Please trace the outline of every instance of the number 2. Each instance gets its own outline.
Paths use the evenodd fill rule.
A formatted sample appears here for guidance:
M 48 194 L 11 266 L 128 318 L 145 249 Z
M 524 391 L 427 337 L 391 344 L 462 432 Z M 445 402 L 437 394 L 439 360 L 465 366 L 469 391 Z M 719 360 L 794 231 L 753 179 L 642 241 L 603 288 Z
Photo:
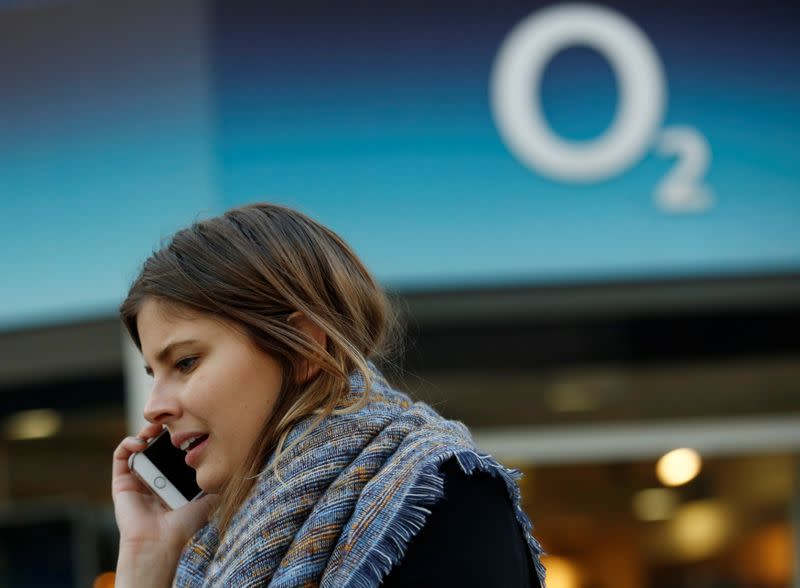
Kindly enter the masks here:
M 677 156 L 677 162 L 656 187 L 654 197 L 661 208 L 667 212 L 699 212 L 710 207 L 713 200 L 713 194 L 710 188 L 701 183 L 710 164 L 711 152 L 708 142 L 696 129 L 686 126 L 674 126 L 664 130 L 660 136 L 656 145 L 656 151 L 663 156 Z

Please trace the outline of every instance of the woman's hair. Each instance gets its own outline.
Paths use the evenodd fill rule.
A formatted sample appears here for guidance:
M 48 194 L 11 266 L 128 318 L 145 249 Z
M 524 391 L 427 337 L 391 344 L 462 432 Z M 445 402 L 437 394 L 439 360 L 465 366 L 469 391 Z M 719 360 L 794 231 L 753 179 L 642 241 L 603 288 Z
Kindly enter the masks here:
M 189 309 L 223 319 L 243 330 L 257 347 L 277 360 L 282 368 L 282 388 L 272 413 L 239 473 L 224 487 L 217 518 L 223 532 L 251 489 L 269 456 L 274 452 L 272 464 L 277 474 L 286 436 L 293 424 L 312 414 L 319 415 L 309 430 L 330 413 L 356 408 L 342 404 L 349 391 L 349 375 L 355 371 L 362 374 L 369 390 L 370 374 L 367 361 L 385 354 L 395 335 L 397 322 L 387 297 L 352 250 L 337 234 L 297 211 L 277 205 L 260 203 L 233 209 L 220 216 L 198 222 L 174 234 L 168 244 L 148 258 L 120 308 L 121 317 L 136 346 L 142 348 L 136 318 L 145 299 L 152 298 L 181 309 Z M 298 311 L 326 334 L 325 349 L 288 317 Z M 312 378 L 303 382 L 309 363 L 320 368 Z M 357 404 L 368 401 L 365 394 Z

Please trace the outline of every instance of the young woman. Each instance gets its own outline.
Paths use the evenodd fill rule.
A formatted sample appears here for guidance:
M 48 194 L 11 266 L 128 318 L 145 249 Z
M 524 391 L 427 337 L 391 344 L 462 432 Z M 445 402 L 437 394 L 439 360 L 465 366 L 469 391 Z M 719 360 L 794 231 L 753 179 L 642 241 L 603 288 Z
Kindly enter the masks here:
M 267 203 L 235 209 L 175 233 L 168 245 L 148 258 L 121 307 L 122 319 L 142 355 L 153 385 L 144 415 L 151 424 L 120 443 L 114 454 L 112 489 L 120 538 L 116 586 L 319 586 L 340 588 L 378 586 L 543 586 L 544 571 L 529 520 L 521 509 L 514 473 L 476 449 L 466 428 L 391 388 L 373 364 L 390 339 L 393 318 L 385 295 L 350 248 L 333 232 L 296 211 Z M 207 496 L 169 512 L 130 472 L 127 459 L 166 426 L 176 447 L 189 442 L 186 458 Z

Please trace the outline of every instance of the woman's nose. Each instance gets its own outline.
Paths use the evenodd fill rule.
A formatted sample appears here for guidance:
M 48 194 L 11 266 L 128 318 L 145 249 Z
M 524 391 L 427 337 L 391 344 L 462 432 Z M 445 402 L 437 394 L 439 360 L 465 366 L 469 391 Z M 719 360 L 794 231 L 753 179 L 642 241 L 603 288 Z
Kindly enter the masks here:
M 174 395 L 157 386 L 154 386 L 144 407 L 144 416 L 147 421 L 156 424 L 168 424 L 178 418 L 181 413 L 180 405 Z

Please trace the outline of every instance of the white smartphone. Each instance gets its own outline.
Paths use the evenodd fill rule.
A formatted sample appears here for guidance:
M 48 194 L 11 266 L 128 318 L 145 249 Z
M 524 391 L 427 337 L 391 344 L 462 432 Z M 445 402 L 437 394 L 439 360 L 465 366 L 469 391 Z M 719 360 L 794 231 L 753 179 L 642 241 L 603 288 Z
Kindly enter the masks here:
M 131 455 L 128 462 L 131 470 L 161 501 L 167 507 L 174 510 L 200 497 L 203 493 L 196 482 L 195 470 L 185 463 L 185 452 L 173 446 L 166 428 L 163 432 L 150 440 L 144 450 Z

